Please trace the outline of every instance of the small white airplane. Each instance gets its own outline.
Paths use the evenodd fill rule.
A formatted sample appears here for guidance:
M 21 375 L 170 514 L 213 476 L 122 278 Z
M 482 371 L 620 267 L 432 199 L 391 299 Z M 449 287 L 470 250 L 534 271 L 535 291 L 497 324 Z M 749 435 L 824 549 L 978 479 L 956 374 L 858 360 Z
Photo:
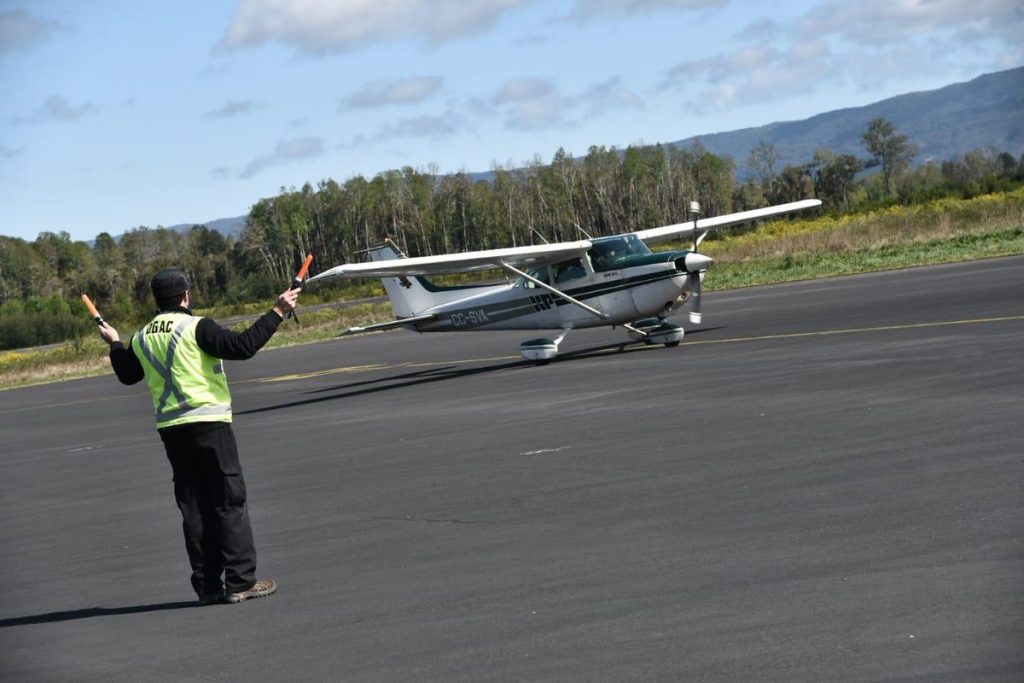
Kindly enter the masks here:
M 678 345 L 683 338 L 684 328 L 667 320 L 668 315 L 688 300 L 692 300 L 690 322 L 701 323 L 701 281 L 714 259 L 698 252 L 699 244 L 709 230 L 762 218 L 795 212 L 821 205 L 820 200 L 805 200 L 701 220 L 698 228 L 699 204 L 691 202 L 692 221 L 606 237 L 519 247 L 409 258 L 391 241 L 369 250 L 370 262 L 339 265 L 308 279 L 307 284 L 332 278 L 381 278 L 397 316 L 397 320 L 344 330 L 343 335 L 402 327 L 419 332 L 440 332 L 482 330 L 560 330 L 558 336 L 522 341 L 519 352 L 526 359 L 545 364 L 557 355 L 559 345 L 571 329 L 604 326 L 627 328 L 632 339 L 651 344 Z M 430 281 L 426 276 L 499 269 L 514 277 L 504 284 L 441 286 Z M 692 250 L 652 252 L 646 243 L 693 238 Z

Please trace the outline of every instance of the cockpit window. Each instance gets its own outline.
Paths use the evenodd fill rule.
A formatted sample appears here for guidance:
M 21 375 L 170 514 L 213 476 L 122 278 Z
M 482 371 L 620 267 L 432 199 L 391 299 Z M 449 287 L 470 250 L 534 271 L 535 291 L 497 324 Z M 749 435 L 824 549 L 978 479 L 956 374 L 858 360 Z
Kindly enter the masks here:
M 617 269 L 625 257 L 639 255 L 646 255 L 652 253 L 643 241 L 633 234 L 596 239 L 588 252 L 595 271 L 599 272 Z

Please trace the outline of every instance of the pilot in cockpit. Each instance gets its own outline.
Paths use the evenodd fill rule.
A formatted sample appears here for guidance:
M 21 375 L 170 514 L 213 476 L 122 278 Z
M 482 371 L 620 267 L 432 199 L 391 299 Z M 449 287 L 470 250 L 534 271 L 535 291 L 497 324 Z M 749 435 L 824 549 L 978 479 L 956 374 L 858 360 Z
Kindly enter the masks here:
M 557 264 L 554 267 L 555 282 L 558 283 L 569 281 L 585 276 L 586 272 L 580 259 L 576 258 L 568 261 Z

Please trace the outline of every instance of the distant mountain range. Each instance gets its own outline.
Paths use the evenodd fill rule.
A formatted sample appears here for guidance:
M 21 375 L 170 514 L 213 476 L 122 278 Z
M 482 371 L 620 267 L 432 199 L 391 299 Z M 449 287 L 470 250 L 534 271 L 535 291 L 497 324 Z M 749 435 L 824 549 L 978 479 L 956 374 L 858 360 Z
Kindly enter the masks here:
M 1024 67 L 1014 69 L 983 75 L 972 80 L 934 90 L 905 94 L 860 107 L 836 110 L 798 121 L 780 122 L 733 131 L 696 136 L 663 144 L 688 147 L 698 140 L 712 153 L 732 156 L 740 173 L 744 172 L 750 151 L 761 142 L 773 145 L 778 156 L 779 167 L 808 163 L 819 146 L 836 153 L 867 157 L 861 137 L 872 118 L 886 118 L 919 149 L 915 164 L 950 159 L 975 149 L 990 147 L 1007 152 L 1018 158 L 1024 153 Z M 204 225 L 225 234 L 237 236 L 244 226 L 247 216 L 213 220 Z M 489 172 L 471 173 L 471 178 L 489 180 L 493 174 Z M 184 231 L 196 224 L 171 225 L 174 230 Z
M 750 151 L 762 141 L 774 146 L 781 166 L 802 164 L 811 160 L 816 148 L 823 147 L 837 153 L 863 157 L 868 156 L 861 138 L 872 118 L 886 118 L 919 149 L 915 164 L 946 160 L 978 148 L 993 147 L 1019 157 L 1024 151 L 1024 66 L 1015 69 L 984 75 L 967 82 L 954 84 L 935 90 L 905 94 L 860 107 L 836 110 L 799 121 L 773 123 L 763 126 L 688 138 L 669 144 L 689 146 L 697 139 L 714 154 L 732 156 L 740 168 L 746 165 Z
M 224 218 L 211 221 L 204 223 L 191 223 L 179 224 L 167 227 L 167 229 L 181 232 L 185 232 L 197 225 L 202 225 L 210 229 L 221 233 L 226 236 L 237 236 L 245 226 L 247 216 L 244 215 L 232 218 Z

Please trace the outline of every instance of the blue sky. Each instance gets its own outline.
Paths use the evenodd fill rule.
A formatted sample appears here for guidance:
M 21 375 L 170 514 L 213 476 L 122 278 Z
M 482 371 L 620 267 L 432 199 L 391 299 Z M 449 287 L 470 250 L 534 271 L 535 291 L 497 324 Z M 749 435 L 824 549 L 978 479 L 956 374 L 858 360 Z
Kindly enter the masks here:
M 42 231 L 65 231 L 80 241 L 137 227 L 199 222 L 245 214 L 259 198 L 330 177 L 339 182 L 404 166 L 441 172 L 474 171 L 550 159 L 559 147 L 583 156 L 589 146 L 652 143 L 806 117 L 837 108 L 862 105 L 905 92 L 930 89 L 1024 64 L 1024 8 L 1018 0 L 901 0 L 753 2 L 726 0 L 210 0 L 188 2 L 0 0 L 0 234 L 32 240 Z

